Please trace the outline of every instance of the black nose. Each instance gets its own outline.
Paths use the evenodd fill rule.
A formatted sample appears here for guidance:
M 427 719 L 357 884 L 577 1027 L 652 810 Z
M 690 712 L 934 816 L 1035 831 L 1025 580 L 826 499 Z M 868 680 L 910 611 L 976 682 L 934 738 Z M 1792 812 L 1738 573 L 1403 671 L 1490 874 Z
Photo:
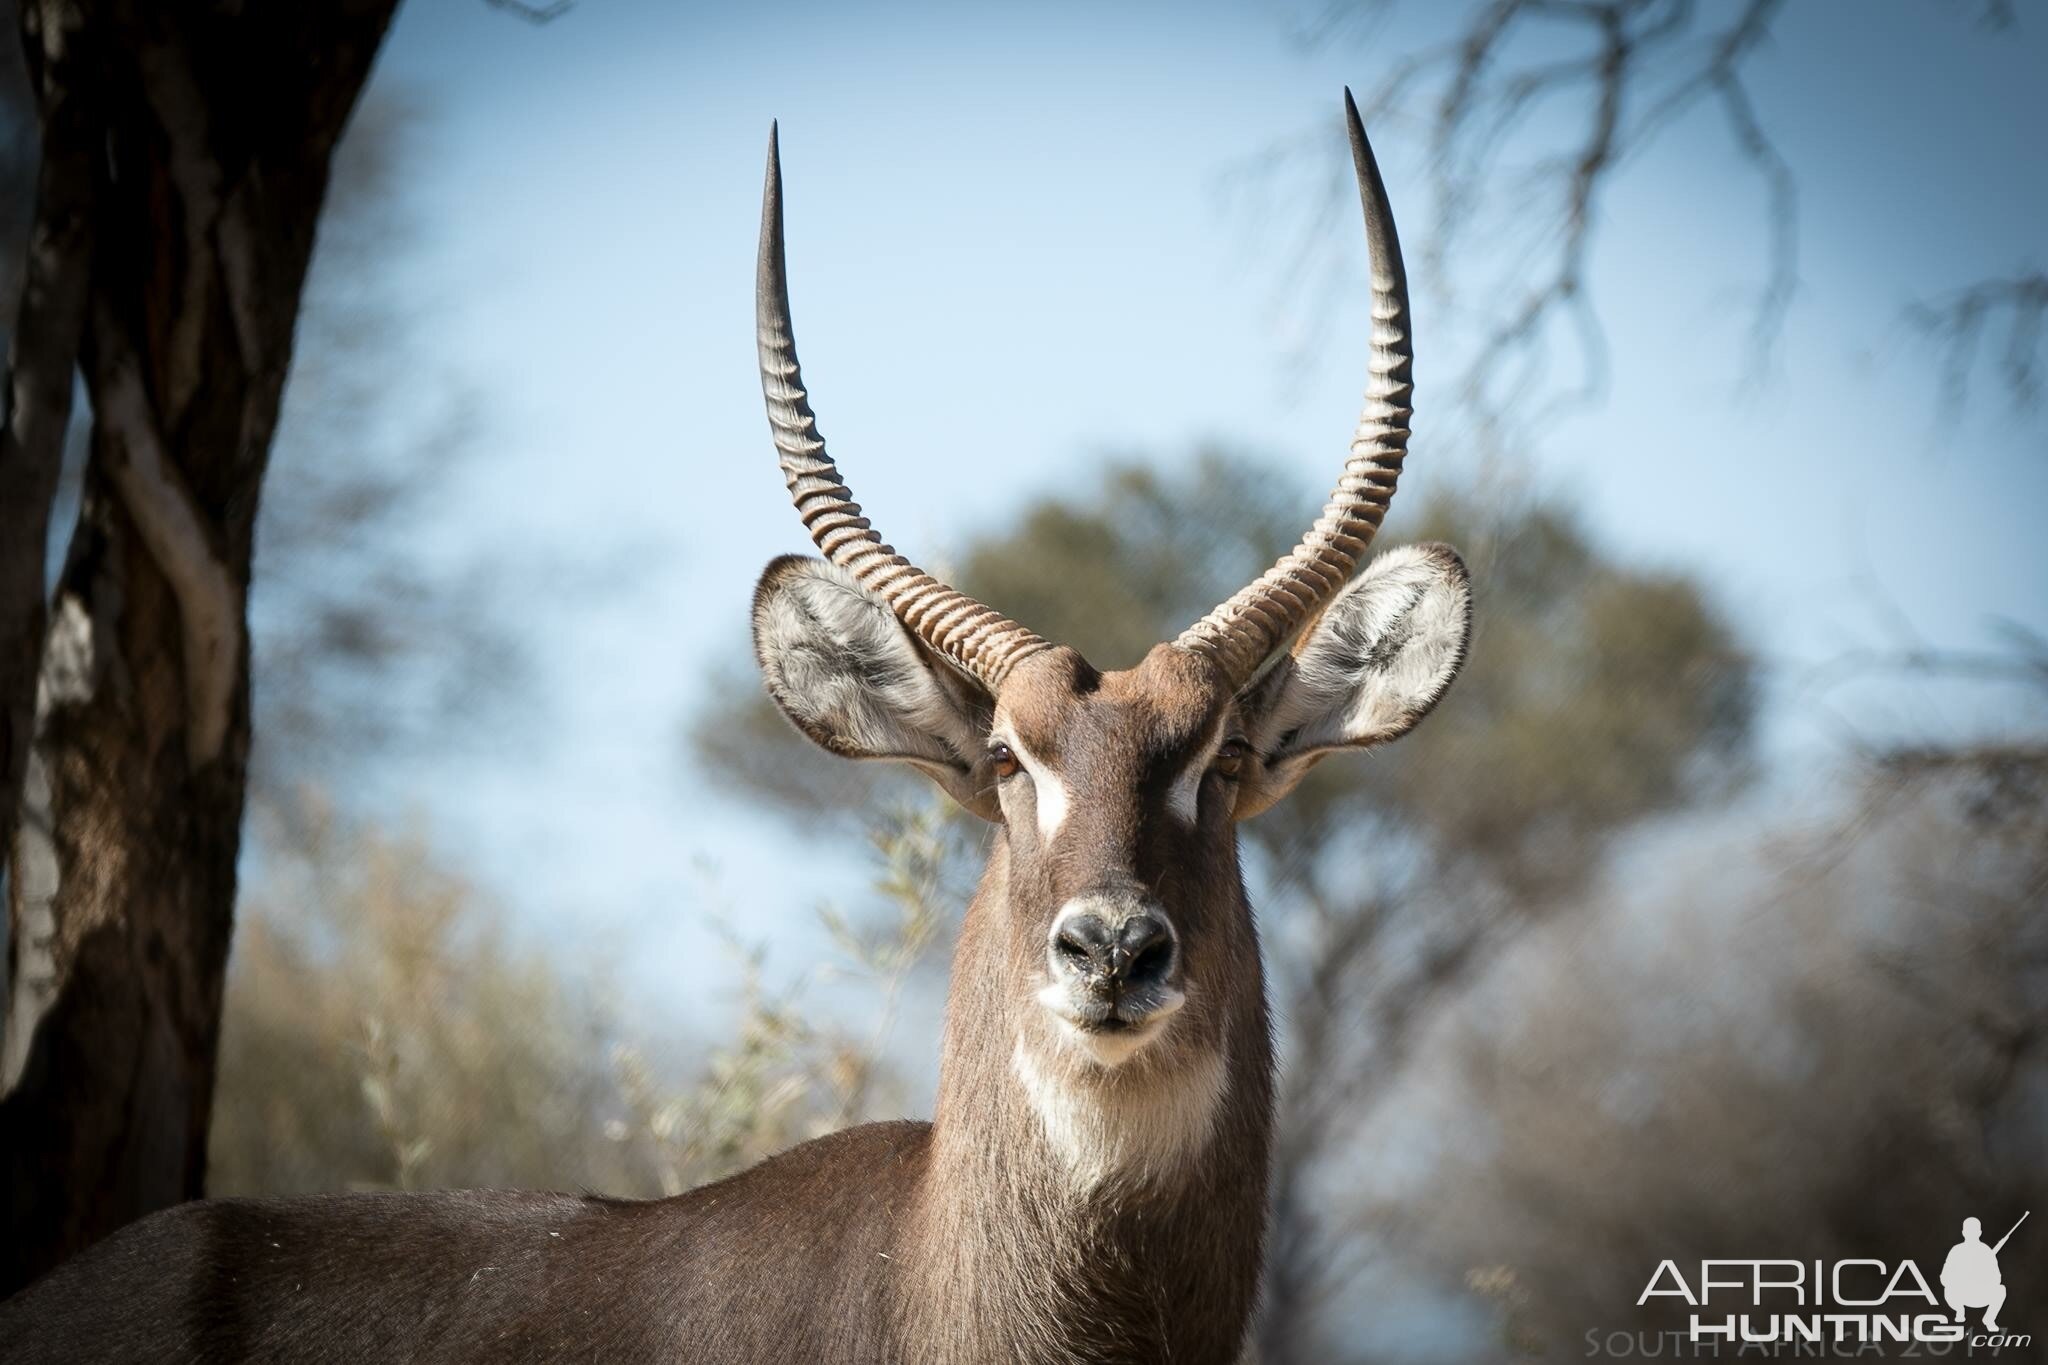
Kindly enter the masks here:
M 1148 985 L 1165 979 L 1173 968 L 1175 948 L 1173 936 L 1164 918 L 1150 911 L 1142 911 L 1125 919 L 1114 929 L 1103 917 L 1089 911 L 1063 916 L 1055 927 L 1052 944 L 1056 961 L 1064 970 L 1086 978 L 1099 987 Z

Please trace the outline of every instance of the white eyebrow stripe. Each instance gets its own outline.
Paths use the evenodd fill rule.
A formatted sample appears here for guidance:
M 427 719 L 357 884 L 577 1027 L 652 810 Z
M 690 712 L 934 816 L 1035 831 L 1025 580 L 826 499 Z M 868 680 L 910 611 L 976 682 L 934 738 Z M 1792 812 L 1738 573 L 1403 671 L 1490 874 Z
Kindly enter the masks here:
M 997 735 L 999 741 L 1008 745 L 1032 779 L 1039 832 L 1042 840 L 1050 841 L 1064 822 L 1070 807 L 1069 794 L 1064 784 L 1052 768 L 1038 759 L 1015 737 L 1014 731 Z
M 1184 823 L 1192 826 L 1198 818 L 1198 804 L 1201 783 L 1216 755 L 1226 741 L 1223 732 L 1223 727 L 1218 726 L 1212 742 L 1196 753 L 1167 790 L 1167 809 Z

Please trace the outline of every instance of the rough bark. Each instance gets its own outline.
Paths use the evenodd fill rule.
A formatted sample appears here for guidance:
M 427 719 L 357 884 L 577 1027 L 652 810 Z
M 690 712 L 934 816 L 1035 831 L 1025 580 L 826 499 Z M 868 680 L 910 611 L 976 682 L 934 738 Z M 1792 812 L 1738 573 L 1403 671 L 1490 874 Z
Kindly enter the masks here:
M 6 420 L 0 431 L 0 833 L 13 831 L 33 730 L 36 683 L 46 623 L 44 550 L 71 412 L 74 370 L 84 321 L 90 256 L 90 213 L 96 82 L 81 75 L 92 58 L 71 14 L 49 14 L 33 2 L 19 14 L 42 126 L 35 203 L 9 360 Z M 40 31 L 52 23 L 59 28 L 47 53 Z
M 89 174 L 80 363 L 95 420 L 80 517 L 39 647 L 31 753 L 8 761 L 26 770 L 9 893 L 13 994 L 4 1053 L 10 1087 L 0 1103 L 0 1181 L 9 1201 L 0 1295 L 140 1214 L 202 1194 L 224 965 L 230 932 L 250 731 L 246 599 L 255 517 L 330 158 L 396 0 L 60 4 L 25 5 L 24 32 L 50 139 L 65 127 L 56 115 L 77 108 Z M 17 716 L 22 637 L 0 637 L 9 718 Z M 15 610 L 21 590 L 10 578 L 0 611 Z M 22 498 L 25 521 L 42 493 L 38 482 Z M 14 542 L 16 507 L 0 535 Z

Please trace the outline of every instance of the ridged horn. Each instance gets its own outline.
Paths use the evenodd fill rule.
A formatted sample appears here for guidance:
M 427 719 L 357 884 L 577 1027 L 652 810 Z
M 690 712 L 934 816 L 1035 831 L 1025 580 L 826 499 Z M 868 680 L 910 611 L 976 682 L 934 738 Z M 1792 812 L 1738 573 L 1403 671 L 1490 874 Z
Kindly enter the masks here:
M 1179 647 L 1210 658 L 1233 686 L 1239 686 L 1332 600 L 1353 575 L 1379 527 L 1395 491 L 1410 434 L 1413 356 L 1406 277 L 1395 227 L 1380 174 L 1349 88 L 1344 103 L 1366 228 L 1372 284 L 1372 347 L 1363 407 L 1343 472 L 1322 513 L 1295 548 L 1255 581 L 1185 631 L 1175 642 Z
M 777 129 L 771 128 L 757 266 L 757 334 L 760 370 L 767 413 L 783 474 L 797 511 L 820 551 L 890 609 L 917 638 L 994 691 L 1017 662 L 1051 646 L 1045 639 L 919 569 L 882 540 L 863 513 L 826 450 L 804 387 L 794 341 L 787 284 Z

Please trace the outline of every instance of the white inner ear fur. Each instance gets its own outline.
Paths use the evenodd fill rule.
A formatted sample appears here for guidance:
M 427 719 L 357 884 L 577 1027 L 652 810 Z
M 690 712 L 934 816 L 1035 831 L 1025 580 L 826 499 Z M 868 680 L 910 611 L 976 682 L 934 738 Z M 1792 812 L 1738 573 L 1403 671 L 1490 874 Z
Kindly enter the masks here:
M 1045 1064 L 1021 1037 L 1013 1050 L 1012 1070 L 1039 1120 L 1045 1137 L 1080 1191 L 1091 1190 L 1110 1182 L 1164 1181 L 1203 1150 L 1210 1138 L 1228 1079 L 1226 1059 L 1220 1051 L 1208 1050 L 1161 1075 L 1126 1079 L 1120 1073 L 1091 1078 L 1078 1077 L 1068 1067 Z
M 1446 546 L 1408 546 L 1382 555 L 1326 609 L 1294 654 L 1290 673 L 1259 730 L 1282 755 L 1305 754 L 1336 747 L 1370 745 L 1404 734 L 1441 697 L 1462 663 L 1469 629 L 1471 589 L 1463 566 Z
M 1008 746 L 1032 781 L 1037 825 L 1041 840 L 1049 842 L 1063 824 L 1070 809 L 1070 795 L 1064 783 L 1050 765 L 1036 758 L 1015 736 L 1013 731 L 1003 726 L 993 736 Z
M 773 694 L 805 729 L 830 736 L 841 750 L 862 757 L 902 757 L 958 768 L 971 764 L 982 743 L 971 713 L 935 674 L 936 667 L 885 605 L 863 592 L 847 572 L 822 560 L 794 561 L 757 600 L 754 621 L 757 651 Z

